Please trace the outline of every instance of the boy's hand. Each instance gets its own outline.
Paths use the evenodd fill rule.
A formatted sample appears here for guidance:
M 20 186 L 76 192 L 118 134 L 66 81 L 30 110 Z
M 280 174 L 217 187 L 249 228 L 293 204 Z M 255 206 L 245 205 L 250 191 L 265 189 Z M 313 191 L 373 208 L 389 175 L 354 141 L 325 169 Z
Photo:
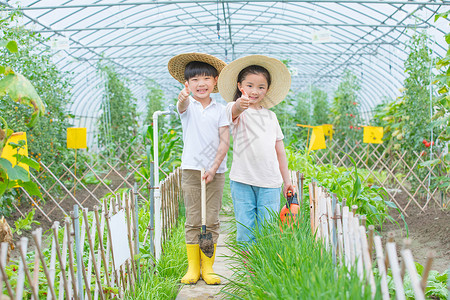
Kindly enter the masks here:
M 178 101 L 179 99 L 180 103 L 182 103 L 188 99 L 190 92 L 190 88 L 189 90 L 188 84 L 189 83 L 185 82 L 185 88 L 180 92 L 178 96 Z
M 236 103 L 238 110 L 242 112 L 243 111 L 247 109 L 248 109 L 249 105 L 251 104 L 249 99 L 248 96 L 244 90 L 245 89 L 242 89 L 240 90 L 242 94 L 241 97 L 236 100 Z
M 213 181 L 215 174 L 216 173 L 211 171 L 213 170 L 207 170 L 207 172 L 206 170 L 202 179 L 205 179 L 205 183 L 207 184 L 212 181 Z

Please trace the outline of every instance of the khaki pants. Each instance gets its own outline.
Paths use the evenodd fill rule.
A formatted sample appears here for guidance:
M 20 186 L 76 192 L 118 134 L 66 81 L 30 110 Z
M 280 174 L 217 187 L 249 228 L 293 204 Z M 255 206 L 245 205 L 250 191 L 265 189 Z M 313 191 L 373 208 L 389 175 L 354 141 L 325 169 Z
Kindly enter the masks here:
M 201 232 L 201 180 L 200 171 L 194 170 L 182 170 L 182 187 L 184 194 L 184 199 L 186 211 L 185 236 L 187 244 L 199 244 L 198 237 Z M 222 173 L 216 173 L 212 182 L 208 183 L 206 186 L 206 222 L 207 232 L 211 232 L 214 243 L 217 243 L 220 229 L 219 213 L 221 208 L 223 191 L 225 180 L 225 175 Z

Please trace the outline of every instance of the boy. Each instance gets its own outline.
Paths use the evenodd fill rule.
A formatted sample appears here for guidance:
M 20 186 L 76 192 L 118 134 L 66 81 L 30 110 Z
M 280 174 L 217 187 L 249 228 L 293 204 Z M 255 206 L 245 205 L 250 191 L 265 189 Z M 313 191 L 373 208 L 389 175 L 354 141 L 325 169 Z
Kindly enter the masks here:
M 226 167 L 226 156 L 229 146 L 229 124 L 224 106 L 211 99 L 210 93 L 218 93 L 217 85 L 218 75 L 226 64 L 213 56 L 199 53 L 185 53 L 174 57 L 168 62 L 169 73 L 186 87 L 178 95 L 177 109 L 182 123 L 184 146 L 182 156 L 182 185 L 186 210 L 185 232 L 188 263 L 188 270 L 181 282 L 187 284 L 195 284 L 201 276 L 207 284 L 220 284 L 220 278 L 214 274 L 213 267 L 215 255 L 209 258 L 199 249 L 199 235 L 201 231 L 201 168 L 205 169 L 204 177 L 206 184 L 206 225 L 208 232 L 212 233 L 214 244 L 214 255 L 219 234 L 219 212 L 221 207 Z

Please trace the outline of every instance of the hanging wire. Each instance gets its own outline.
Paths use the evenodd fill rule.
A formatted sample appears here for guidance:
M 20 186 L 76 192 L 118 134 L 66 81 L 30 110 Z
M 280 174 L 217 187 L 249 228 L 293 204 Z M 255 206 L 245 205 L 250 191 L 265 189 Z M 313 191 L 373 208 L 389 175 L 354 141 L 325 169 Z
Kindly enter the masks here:
M 217 24 L 217 34 L 219 41 L 220 39 L 220 24 L 219 9 L 219 0 L 217 0 L 216 7 L 217 22 L 216 26 Z

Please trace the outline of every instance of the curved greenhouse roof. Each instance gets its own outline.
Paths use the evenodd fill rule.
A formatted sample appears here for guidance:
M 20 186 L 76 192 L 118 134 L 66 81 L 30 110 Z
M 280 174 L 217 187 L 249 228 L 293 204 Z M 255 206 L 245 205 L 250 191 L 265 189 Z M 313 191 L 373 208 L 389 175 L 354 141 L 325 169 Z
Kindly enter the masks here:
M 403 63 L 407 56 L 406 45 L 415 30 L 424 30 L 431 36 L 429 47 L 440 57 L 445 53 L 444 20 L 433 21 L 435 14 L 448 10 L 450 1 L 412 1 L 358 0 L 336 1 L 327 0 L 311 1 L 307 0 L 287 1 L 186 0 L 164 1 L 103 1 L 83 0 L 58 2 L 56 6 L 54 1 L 22 1 L 18 3 L 0 1 L 11 8 L 21 6 L 23 13 L 22 24 L 54 40 L 51 50 L 57 63 L 63 70 L 73 72 L 74 78 L 72 113 L 78 117 L 77 126 L 90 126 L 100 113 L 102 94 L 101 80 L 96 71 L 98 61 L 103 59 L 112 62 L 120 73 L 130 79 L 131 88 L 138 101 L 139 112 L 146 109 L 145 97 L 147 92 L 145 81 L 151 78 L 162 87 L 167 98 L 171 99 L 179 93 L 180 85 L 167 72 L 167 62 L 172 56 L 186 52 L 202 52 L 214 55 L 228 63 L 237 58 L 251 54 L 262 54 L 289 61 L 292 74 L 292 91 L 302 91 L 313 85 L 323 89 L 332 95 L 346 69 L 350 70 L 362 80 L 359 95 L 362 112 L 369 111 L 385 97 L 392 98 L 397 97 L 405 76 Z

